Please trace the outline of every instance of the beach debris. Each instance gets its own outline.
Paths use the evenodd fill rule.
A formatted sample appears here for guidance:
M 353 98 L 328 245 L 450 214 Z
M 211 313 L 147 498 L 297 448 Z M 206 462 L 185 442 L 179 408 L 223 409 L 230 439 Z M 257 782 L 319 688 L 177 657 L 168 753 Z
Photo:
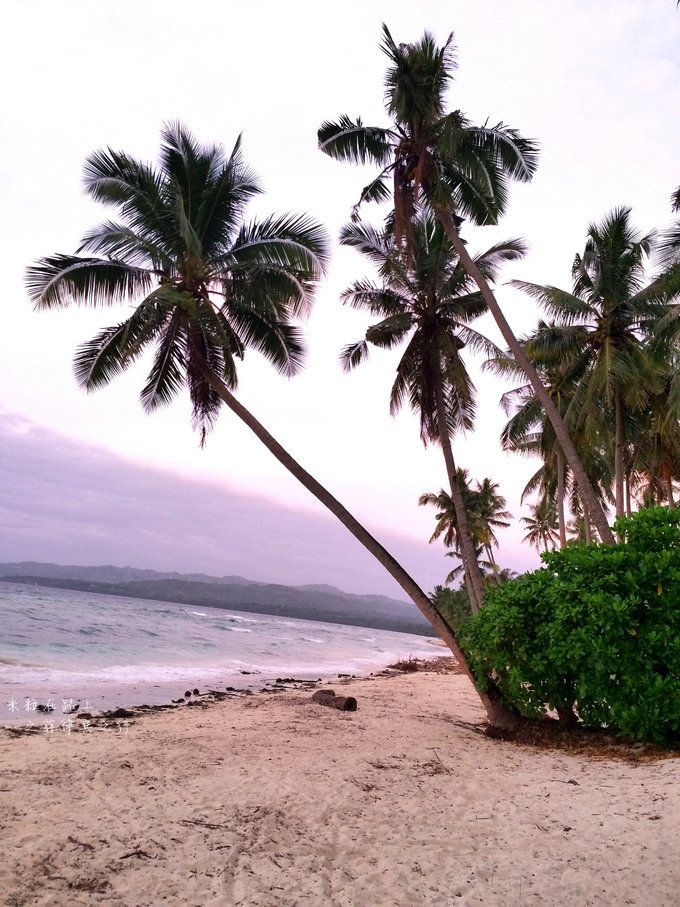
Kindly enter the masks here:
M 184 696 L 188 698 L 191 697 L 192 693 L 191 690 L 187 690 L 186 692 L 185 690 Z
M 290 677 L 284 678 L 276 678 L 276 684 L 293 684 L 314 685 L 319 682 L 320 682 L 321 678 L 316 680 L 306 679 L 298 679 Z
M 142 849 L 136 849 L 125 854 L 118 858 L 120 860 L 127 859 L 133 857 L 137 857 L 147 859 L 155 859 L 155 857 L 152 857 L 149 853 Z
M 102 716 L 108 719 L 113 718 L 130 718 L 135 716 L 135 712 L 124 708 L 119 708 L 115 710 L 104 712 Z
M 183 697 L 179 697 L 181 698 L 174 700 L 176 699 L 171 700 L 173 704 L 179 704 L 185 702 L 185 698 Z
M 70 835 L 67 838 L 68 841 L 81 847 L 88 850 L 93 851 L 96 849 L 94 845 L 87 842 L 81 841 Z
M 200 695 L 199 689 L 198 688 L 194 688 L 193 693 L 193 695 Z
M 320 704 L 343 711 L 356 711 L 358 707 L 357 701 L 354 697 L 336 696 L 334 690 L 330 689 L 316 691 L 312 696 L 312 700 Z
M 36 706 L 36 710 L 43 713 L 48 713 L 54 711 L 54 705 L 49 705 L 39 704 Z
M 390 669 L 399 671 L 405 673 L 412 673 L 421 670 L 421 659 L 410 657 L 410 658 L 401 660 L 388 666 Z

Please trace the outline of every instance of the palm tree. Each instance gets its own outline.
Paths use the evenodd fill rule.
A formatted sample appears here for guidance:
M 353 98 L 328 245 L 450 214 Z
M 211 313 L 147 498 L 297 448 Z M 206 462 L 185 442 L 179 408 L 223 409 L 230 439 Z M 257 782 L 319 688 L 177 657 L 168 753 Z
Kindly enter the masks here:
M 457 473 L 457 483 L 462 492 L 464 506 L 471 529 L 477 557 L 484 551 L 488 560 L 482 564 L 497 583 L 500 572 L 492 549 L 499 546 L 495 530 L 508 527 L 511 515 L 506 509 L 506 500 L 498 491 L 498 484 L 487 478 L 476 482 L 476 488 L 470 485 L 467 469 L 458 468 Z M 445 545 L 453 550 L 447 555 L 460 558 L 466 571 L 466 563 L 461 554 L 460 532 L 457 514 L 452 497 L 442 489 L 438 494 L 425 493 L 417 500 L 420 506 L 431 505 L 437 507 L 436 524 L 430 542 L 434 541 L 442 537 Z M 461 568 L 455 568 L 446 579 L 448 583 L 459 574 Z
M 137 360 L 148 347 L 156 350 L 140 399 L 147 412 L 169 402 L 183 386 L 188 388 L 195 423 L 203 441 L 222 403 L 237 415 L 283 465 L 378 559 L 430 621 L 472 679 L 454 634 L 413 579 L 364 527 L 290 455 L 233 395 L 237 385 L 237 363 L 249 347 L 259 351 L 284 375 L 294 375 L 302 365 L 303 344 L 293 319 L 310 308 L 315 286 L 324 269 L 327 252 L 323 230 L 307 218 L 287 215 L 245 224 L 243 217 L 247 201 L 260 191 L 256 179 L 243 160 L 239 139 L 229 157 L 218 147 L 201 147 L 186 129 L 176 123 L 163 128 L 159 167 L 141 163 L 123 153 L 110 150 L 95 152 L 85 164 L 85 188 L 90 197 L 119 209 L 120 221 L 108 221 L 87 233 L 77 254 L 46 256 L 28 270 L 27 287 L 37 309 L 59 308 L 73 303 L 92 306 L 132 302 L 135 310 L 124 322 L 107 328 L 79 348 L 74 359 L 77 382 L 88 391 L 103 386 Z M 491 721 L 502 721 L 504 715 L 484 696 Z
M 530 516 L 521 518 L 527 529 L 524 539 L 538 551 L 542 547 L 544 551 L 554 550 L 559 539 L 556 509 L 554 505 L 547 496 L 543 496 L 534 504 L 530 506 Z
M 660 263 L 668 269 L 680 263 L 680 221 L 677 221 L 673 226 L 663 233 L 659 246 Z M 671 209 L 675 212 L 680 212 L 680 186 L 671 194 Z
M 603 399 L 608 402 L 614 423 L 614 464 L 616 515 L 621 517 L 625 509 L 624 488 L 626 433 L 626 413 L 640 410 L 659 383 L 662 365 L 644 342 L 645 336 L 667 311 L 667 300 L 671 289 L 668 282 L 654 281 L 645 286 L 644 275 L 645 261 L 652 248 L 653 234 L 640 237 L 630 224 L 630 208 L 617 208 L 598 225 L 590 224 L 584 254 L 576 256 L 572 271 L 574 281 L 572 294 L 554 287 L 515 281 L 511 283 L 539 301 L 550 311 L 555 323 L 536 333 L 528 351 L 539 356 L 550 347 L 560 346 L 564 360 L 578 378 L 575 395 L 570 405 L 575 411 L 574 421 L 582 421 Z
M 386 349 L 405 342 L 390 395 L 390 409 L 394 415 L 407 399 L 420 419 L 420 432 L 423 443 L 438 442 L 443 452 L 457 521 L 459 546 L 463 556 L 470 600 L 475 611 L 481 606 L 485 589 L 483 577 L 477 563 L 471 529 L 456 471 L 451 441 L 456 430 L 472 428 L 475 409 L 474 388 L 461 355 L 463 347 L 497 352 L 493 344 L 470 327 L 469 323 L 485 311 L 485 302 L 461 264 L 439 222 L 426 212 L 412 222 L 412 253 L 408 261 L 401 255 L 394 231 L 388 228 L 383 234 L 360 222 L 349 224 L 342 231 L 341 242 L 362 252 L 379 269 L 380 283 L 366 280 L 356 282 L 342 294 L 343 301 L 355 308 L 366 309 L 380 320 L 368 328 L 364 340 L 346 346 L 342 354 L 343 367 L 351 369 L 367 358 L 369 343 Z M 502 262 L 520 257 L 523 252 L 523 245 L 516 240 L 495 246 L 475 259 L 477 265 L 488 278 L 493 278 Z
M 374 163 L 382 168 L 378 176 L 362 191 L 359 202 L 394 200 L 396 238 L 410 254 L 414 213 L 420 203 L 435 213 L 461 262 L 476 283 L 511 352 L 529 380 L 553 426 L 557 438 L 592 513 L 602 540 L 613 545 L 613 534 L 562 419 L 536 371 L 510 327 L 485 276 L 467 250 L 458 230 L 463 217 L 481 225 L 495 223 L 506 208 L 509 180 L 530 181 L 537 165 L 537 146 L 504 124 L 473 126 L 460 110 L 445 114 L 444 95 L 455 69 L 452 34 L 441 48 L 427 31 L 417 43 L 397 45 L 384 24 L 382 49 L 390 61 L 385 80 L 385 106 L 392 123 L 392 128 L 370 127 L 343 114 L 337 122 L 325 121 L 318 131 L 320 149 L 336 159 L 360 163 Z
M 452 496 L 443 489 L 437 494 L 424 492 L 417 501 L 420 506 L 431 505 L 437 507 L 439 511 L 435 517 L 436 521 L 435 528 L 429 541 L 431 543 L 443 536 L 444 545 L 451 550 L 446 552 L 446 556 L 457 557 L 462 563 L 450 571 L 445 580 L 447 584 L 453 581 L 462 572 L 470 608 L 473 613 L 480 610 L 476 600 L 470 597 L 471 583 L 469 577 L 468 562 L 462 551 L 462 540 L 456 508 Z M 458 468 L 456 472 L 458 479 L 458 485 L 463 498 L 463 504 L 467 525 L 470 526 L 472 492 L 467 480 L 467 470 Z M 482 545 L 473 537 L 475 561 L 484 584 L 484 574 L 479 560 L 483 550 Z
M 506 508 L 507 501 L 499 492 L 499 485 L 488 478 L 484 478 L 481 483 L 477 480 L 477 486 L 474 493 L 473 523 L 476 527 L 475 535 L 482 544 L 493 572 L 498 572 L 498 566 L 494 557 L 493 548 L 498 548 L 498 540 L 494 530 L 508 527 L 512 515 Z
M 568 486 L 567 464 L 551 424 L 530 384 L 525 384 L 503 394 L 501 404 L 506 413 L 514 412 L 501 433 L 502 450 L 517 452 L 527 456 L 540 456 L 544 463 L 531 478 L 522 493 L 521 504 L 527 495 L 537 491 L 555 504 L 559 531 L 560 548 L 566 544 L 565 498 Z M 531 359 L 561 416 L 564 417 L 567 402 L 572 391 L 570 381 L 560 360 L 548 361 L 546 356 L 543 360 Z M 485 367 L 502 374 L 519 372 L 516 362 L 510 355 L 485 363 Z
M 565 507 L 569 495 L 577 509 L 585 508 L 551 424 L 530 384 L 525 384 L 502 394 L 501 404 L 506 413 L 512 413 L 501 434 L 501 443 L 504 450 L 540 457 L 544 462 L 529 480 L 522 493 L 521 502 L 536 491 L 556 509 L 560 548 L 567 542 Z M 611 474 L 598 442 L 606 434 L 605 417 L 600 408 L 593 406 L 585 423 L 569 419 L 578 376 L 564 357 L 564 346 L 562 335 L 540 321 L 535 334 L 521 340 L 557 408 L 565 420 L 591 482 L 604 508 L 608 497 L 607 491 Z M 520 370 L 515 360 L 508 355 L 485 362 L 484 367 L 504 376 L 516 376 Z
M 659 388 L 649 399 L 643 411 L 637 414 L 633 426 L 635 433 L 633 437 L 632 453 L 627 474 L 627 490 L 630 496 L 630 486 L 633 482 L 639 489 L 644 487 L 644 496 L 651 506 L 667 501 L 669 507 L 674 507 L 674 481 L 680 478 L 680 405 L 678 373 L 680 358 L 676 350 L 670 350 L 666 362 L 666 369 Z

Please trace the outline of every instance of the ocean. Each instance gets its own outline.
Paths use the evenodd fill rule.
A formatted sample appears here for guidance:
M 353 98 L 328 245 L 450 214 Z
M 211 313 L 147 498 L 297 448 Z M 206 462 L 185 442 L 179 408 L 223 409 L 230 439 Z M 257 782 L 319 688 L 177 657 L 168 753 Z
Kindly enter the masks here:
M 184 695 L 186 690 L 260 689 L 280 677 L 332 680 L 339 674 L 366 675 L 398 660 L 438 654 L 426 637 L 389 631 L 203 607 L 0 582 L 0 725 L 36 719 L 36 705 L 52 705 L 57 716 L 79 703 L 82 710 L 104 710 L 125 706 L 165 704 Z

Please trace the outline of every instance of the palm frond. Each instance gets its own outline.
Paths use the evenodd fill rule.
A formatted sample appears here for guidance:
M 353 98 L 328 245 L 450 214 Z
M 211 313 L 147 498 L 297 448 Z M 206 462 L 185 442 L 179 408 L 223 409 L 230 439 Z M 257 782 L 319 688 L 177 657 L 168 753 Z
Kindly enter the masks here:
M 343 372 L 348 372 L 352 370 L 363 362 L 367 360 L 369 353 L 369 349 L 367 341 L 363 340 L 344 346 L 340 354 L 340 361 Z
M 467 139 L 470 145 L 478 150 L 480 154 L 494 162 L 495 166 L 511 178 L 523 182 L 530 181 L 538 166 L 539 149 L 536 141 L 522 137 L 517 130 L 511 128 L 501 122 L 491 127 L 485 124 L 481 127 L 472 127 L 467 130 Z
M 393 165 L 389 165 L 381 171 L 381 173 L 366 186 L 361 191 L 358 202 L 354 207 L 355 217 L 360 206 L 364 203 L 378 202 L 377 203 L 388 201 L 391 195 L 391 188 L 386 182 L 389 172 L 393 169 Z
M 119 260 L 130 266 L 161 272 L 169 276 L 173 273 L 173 259 L 168 253 L 167 247 L 155 238 L 137 233 L 131 228 L 123 224 L 108 221 L 86 232 L 77 251 L 78 256 L 83 252 L 89 252 L 99 256 L 106 256 L 107 260 Z
M 657 250 L 658 265 L 663 269 L 667 269 L 675 267 L 680 261 L 680 221 L 661 234 Z
M 514 238 L 497 243 L 484 252 L 473 257 L 475 262 L 488 281 L 495 281 L 502 265 L 507 262 L 520 260 L 527 254 L 527 244 L 520 238 Z
M 249 200 L 262 191 L 259 181 L 255 173 L 245 162 L 241 148 L 241 137 L 239 136 L 230 155 L 219 169 L 213 159 L 210 178 L 201 195 L 200 206 L 195 218 L 195 228 L 200 237 L 205 256 L 213 258 L 229 247 L 233 241 Z
M 184 385 L 186 367 L 185 340 L 183 336 L 183 319 L 179 310 L 175 310 L 160 340 L 149 375 L 140 395 L 140 399 L 145 411 L 150 412 L 161 406 L 169 403 Z
M 508 285 L 520 290 L 540 302 L 553 318 L 559 319 L 561 324 L 570 324 L 593 315 L 593 308 L 591 304 L 579 296 L 552 286 L 544 286 L 519 280 L 510 280 Z
M 167 189 L 162 176 L 151 166 L 137 161 L 123 153 L 109 149 L 95 152 L 86 159 L 84 179 L 85 190 L 94 200 L 118 207 L 122 218 L 133 229 L 146 234 L 158 240 L 167 239 L 172 227 L 165 201 Z
M 136 360 L 146 346 L 152 341 L 164 321 L 165 313 L 150 301 L 145 301 L 130 318 L 123 323 L 106 328 L 91 340 L 79 345 L 74 358 L 74 372 L 77 383 L 87 391 L 92 391 L 107 384 Z
M 304 215 L 285 214 L 269 217 L 262 221 L 251 223 L 242 227 L 230 253 L 235 267 L 265 267 L 270 264 L 292 268 L 313 281 L 323 275 L 329 256 L 329 242 L 325 229 L 312 219 Z
M 401 343 L 410 330 L 413 324 L 412 317 L 409 312 L 402 312 L 389 316 L 378 323 L 369 327 L 366 332 L 366 340 L 376 346 L 383 348 L 390 349 Z
M 340 298 L 342 303 L 358 310 L 364 309 L 376 316 L 389 317 L 407 310 L 407 300 L 403 295 L 393 290 L 380 287 L 368 281 L 357 281 L 343 292 Z
M 341 115 L 337 122 L 325 121 L 318 130 L 319 149 L 334 159 L 356 163 L 374 163 L 382 167 L 390 163 L 393 134 L 390 130 L 381 128 L 364 126 L 360 118 L 353 122 L 347 115 Z
M 386 236 L 384 232 L 377 229 L 371 225 L 357 220 L 344 225 L 340 231 L 339 238 L 340 244 L 355 249 L 375 263 L 379 267 L 383 266 L 387 258 L 394 253 L 393 245 Z
M 676 188 L 671 196 L 671 207 L 673 211 L 680 211 L 680 187 Z M 677 1 L 680 3 L 680 0 Z
M 455 163 L 450 164 L 443 157 L 438 164 L 443 179 L 438 180 L 429 193 L 429 200 L 435 210 L 441 208 L 455 210 L 459 216 L 466 218 L 479 225 L 495 224 L 508 205 L 508 190 L 498 174 L 486 162 L 472 155 L 459 153 Z
M 305 349 L 300 329 L 283 319 L 272 317 L 265 307 L 246 303 L 240 305 L 230 304 L 229 321 L 243 348 L 254 348 L 282 374 L 291 378 L 300 371 L 304 363 Z
M 77 304 L 92 306 L 117 304 L 134 298 L 140 294 L 146 294 L 152 285 L 153 276 L 148 270 L 120 262 L 104 259 L 59 254 L 43 258 L 27 269 L 26 283 L 29 294 L 37 310 Z
M 502 353 L 501 349 L 486 336 L 464 324 L 458 324 L 456 328 L 457 336 L 465 347 L 475 352 L 480 352 L 490 356 L 501 357 Z

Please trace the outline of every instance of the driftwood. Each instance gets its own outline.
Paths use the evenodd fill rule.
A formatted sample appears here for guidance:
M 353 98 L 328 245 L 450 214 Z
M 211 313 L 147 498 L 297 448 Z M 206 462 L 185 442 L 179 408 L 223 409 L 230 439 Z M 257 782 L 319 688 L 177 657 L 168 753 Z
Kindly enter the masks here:
M 343 711 L 357 711 L 357 700 L 353 697 L 336 696 L 333 689 L 317 690 L 312 696 L 312 700 L 320 704 Z

